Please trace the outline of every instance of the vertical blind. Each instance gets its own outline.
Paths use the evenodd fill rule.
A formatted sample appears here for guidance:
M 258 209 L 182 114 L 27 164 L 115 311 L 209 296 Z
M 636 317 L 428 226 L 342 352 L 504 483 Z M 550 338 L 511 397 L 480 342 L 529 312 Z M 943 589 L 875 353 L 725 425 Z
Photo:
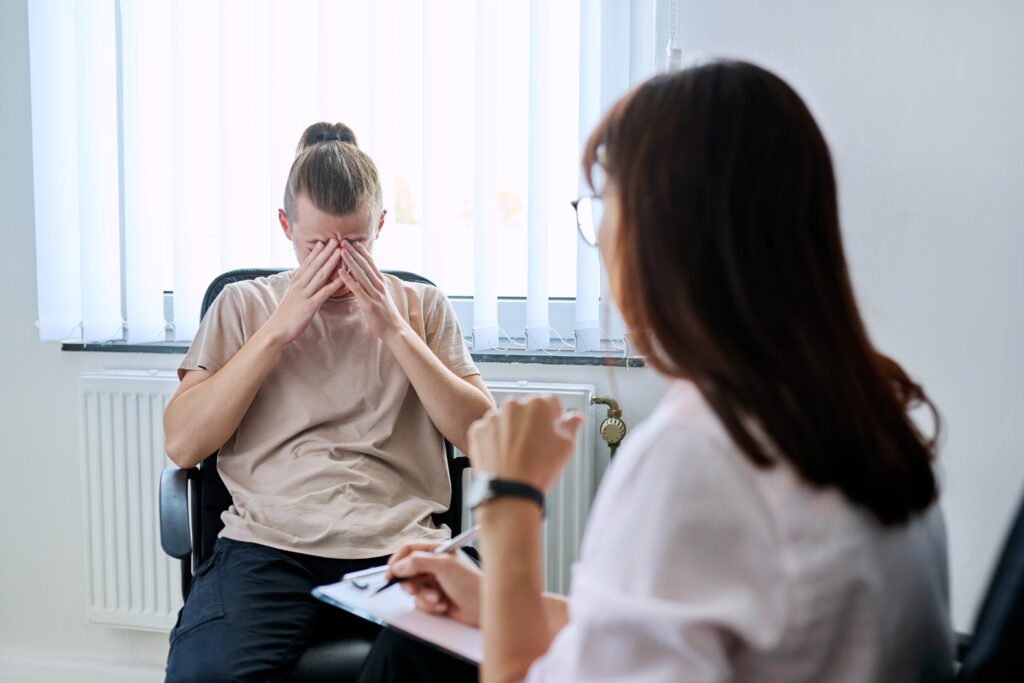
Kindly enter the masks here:
M 579 147 L 611 102 L 655 70 L 656 0 L 585 0 L 509 2 L 485 0 L 33 0 L 29 5 L 39 330 L 43 340 L 152 342 L 166 339 L 165 290 L 173 291 L 173 334 L 188 341 L 197 330 L 199 301 L 209 280 L 232 267 L 293 267 L 296 259 L 275 218 L 301 130 L 316 120 L 344 121 L 381 170 L 388 219 L 375 253 L 379 266 L 417 271 L 434 280 L 447 294 L 472 297 L 471 333 L 476 351 L 499 346 L 503 337 L 522 337 L 530 350 L 551 346 L 550 301 L 575 298 L 574 340 L 577 350 L 593 350 L 623 334 L 622 323 L 610 305 L 597 251 L 578 238 L 569 201 L 585 191 L 579 167 Z M 523 303 L 516 322 L 499 317 L 499 298 Z

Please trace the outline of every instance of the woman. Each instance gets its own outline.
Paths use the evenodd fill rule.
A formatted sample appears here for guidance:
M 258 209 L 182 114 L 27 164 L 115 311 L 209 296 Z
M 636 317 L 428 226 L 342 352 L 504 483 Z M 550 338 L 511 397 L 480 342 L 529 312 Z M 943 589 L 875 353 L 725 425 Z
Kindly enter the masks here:
M 906 415 L 912 404 L 929 401 L 918 386 L 872 347 L 856 306 L 841 245 L 834 176 L 825 141 L 803 101 L 781 79 L 749 63 L 720 61 L 653 78 L 618 102 L 593 133 L 584 149 L 584 170 L 604 209 L 597 241 L 632 341 L 656 370 L 676 380 L 654 413 L 623 445 L 596 498 L 568 601 L 541 594 L 541 507 L 525 496 L 493 495 L 475 509 L 482 528 L 483 574 L 454 558 L 431 558 L 422 544 L 401 550 L 389 563 L 392 575 L 419 577 L 404 584 L 421 608 L 483 626 L 485 655 L 480 674 L 483 681 L 940 681 L 950 674 L 952 655 L 945 534 L 932 467 L 932 444 Z M 470 428 L 470 453 L 476 470 L 545 491 L 554 483 L 571 450 L 577 419 L 564 417 L 554 400 L 538 399 L 494 412 Z M 403 665 L 406 646 L 381 642 L 369 662 L 363 680 L 389 676 L 382 652 L 392 656 L 391 671 Z

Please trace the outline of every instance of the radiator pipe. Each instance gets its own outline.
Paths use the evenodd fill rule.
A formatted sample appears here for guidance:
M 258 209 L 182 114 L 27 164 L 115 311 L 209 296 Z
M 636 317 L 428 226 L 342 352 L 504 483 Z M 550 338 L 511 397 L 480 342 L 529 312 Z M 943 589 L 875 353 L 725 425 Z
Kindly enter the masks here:
M 611 457 L 614 457 L 619 444 L 627 434 L 627 426 L 622 417 L 622 412 L 617 401 L 613 398 L 596 396 L 592 398 L 591 404 L 608 406 L 607 416 L 599 426 L 599 433 L 609 447 Z

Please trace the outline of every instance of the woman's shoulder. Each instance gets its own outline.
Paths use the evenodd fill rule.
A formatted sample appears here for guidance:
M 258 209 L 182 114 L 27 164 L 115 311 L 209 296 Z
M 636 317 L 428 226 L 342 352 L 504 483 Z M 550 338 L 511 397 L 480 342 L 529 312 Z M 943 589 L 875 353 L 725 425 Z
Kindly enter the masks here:
M 772 524 L 772 514 L 761 491 L 758 469 L 741 454 L 694 385 L 681 381 L 673 384 L 651 416 L 624 443 L 602 482 L 588 531 L 589 549 L 598 553 L 608 540 L 610 550 L 614 555 L 612 537 L 621 542 L 644 545 L 638 552 L 671 555 L 690 541 L 704 543 L 705 558 L 721 551 L 720 543 L 728 543 L 735 551 L 737 543 L 748 543 L 756 554 L 773 547 L 776 539 Z M 636 534 L 636 524 L 642 524 L 646 533 Z
M 624 443 L 610 473 L 609 484 L 614 484 L 617 478 L 633 484 L 643 482 L 650 485 L 669 481 L 677 490 L 681 486 L 704 485 L 704 478 L 711 478 L 716 488 L 729 482 L 751 484 L 756 471 L 745 460 L 719 420 L 696 387 L 690 382 L 679 380 L 672 384 L 655 410 Z

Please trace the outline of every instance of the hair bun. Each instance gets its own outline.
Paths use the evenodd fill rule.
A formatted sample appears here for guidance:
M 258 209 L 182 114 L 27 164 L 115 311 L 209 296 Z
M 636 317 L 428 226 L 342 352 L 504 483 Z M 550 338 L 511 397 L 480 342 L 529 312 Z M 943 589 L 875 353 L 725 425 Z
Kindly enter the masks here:
M 296 150 L 296 155 L 312 146 L 320 143 L 337 141 L 359 146 L 355 134 L 348 126 L 342 123 L 335 123 L 319 122 L 311 125 L 303 132 Z

